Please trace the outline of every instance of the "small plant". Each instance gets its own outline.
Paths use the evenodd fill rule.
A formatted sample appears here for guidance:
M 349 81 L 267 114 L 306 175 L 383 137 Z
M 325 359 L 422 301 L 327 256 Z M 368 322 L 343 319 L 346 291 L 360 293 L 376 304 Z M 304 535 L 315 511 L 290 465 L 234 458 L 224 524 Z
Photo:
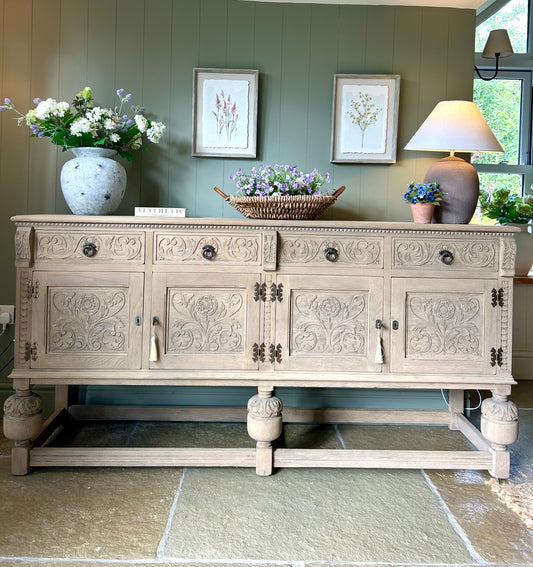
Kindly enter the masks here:
M 139 106 L 131 106 L 132 118 L 123 111 L 123 106 L 131 101 L 133 95 L 125 93 L 124 89 L 119 89 L 116 93 L 119 99 L 119 105 L 112 109 L 95 106 L 90 87 L 86 87 L 75 96 L 71 107 L 68 102 L 58 102 L 51 98 L 44 100 L 34 98 L 35 107 L 24 114 L 16 109 L 10 99 L 5 98 L 4 105 L 0 105 L 0 111 L 12 110 L 19 115 L 18 121 L 20 125 L 24 123 L 30 127 L 33 137 L 50 137 L 52 143 L 62 147 L 64 151 L 75 147 L 96 147 L 116 150 L 120 156 L 130 161 L 134 160 L 131 151 L 141 148 L 144 136 L 153 143 L 159 142 L 166 128 L 163 123 L 153 121 L 145 116 L 145 109 Z
M 438 183 L 434 182 L 426 184 L 417 184 L 413 182 L 407 185 L 408 190 L 404 195 L 402 199 L 412 204 L 423 203 L 427 203 L 435 205 L 440 205 L 444 193 L 440 188 Z
M 305 174 L 295 166 L 274 164 L 276 165 L 261 165 L 257 168 L 253 167 L 250 174 L 246 174 L 240 169 L 229 177 L 232 180 L 236 180 L 237 196 L 274 196 L 297 195 L 311 195 L 315 194 L 324 195 L 330 194 L 327 190 L 319 190 L 322 185 L 331 181 L 329 173 L 321 174 L 316 168 L 310 173 Z
M 479 199 L 481 216 L 487 218 L 496 220 L 498 224 L 512 223 L 525 224 L 533 220 L 533 196 L 527 196 L 523 198 L 507 189 L 498 189 L 492 192 L 481 189 Z

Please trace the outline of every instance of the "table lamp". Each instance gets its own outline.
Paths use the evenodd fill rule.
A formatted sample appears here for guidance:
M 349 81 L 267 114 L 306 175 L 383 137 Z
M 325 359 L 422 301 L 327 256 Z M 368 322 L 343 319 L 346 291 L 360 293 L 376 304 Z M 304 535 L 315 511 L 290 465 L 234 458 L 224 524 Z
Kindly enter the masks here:
M 456 224 L 468 224 L 477 206 L 479 194 L 479 179 L 476 169 L 469 163 L 453 154 L 457 152 L 503 152 L 503 149 L 474 102 L 466 101 L 440 101 L 404 148 L 408 150 L 431 151 L 445 151 L 451 154 L 430 167 L 425 176 L 424 183 L 438 182 L 445 195 L 440 206 L 436 208 L 434 218 L 436 222 Z

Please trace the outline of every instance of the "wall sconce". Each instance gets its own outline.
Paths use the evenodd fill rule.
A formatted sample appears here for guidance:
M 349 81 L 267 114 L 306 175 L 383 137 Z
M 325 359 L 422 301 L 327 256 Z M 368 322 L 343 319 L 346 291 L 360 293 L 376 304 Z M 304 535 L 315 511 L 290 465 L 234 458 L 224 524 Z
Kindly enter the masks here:
M 493 80 L 497 76 L 499 69 L 499 58 L 508 57 L 514 54 L 514 52 L 506 29 L 497 29 L 491 31 L 488 38 L 481 56 L 487 59 L 496 59 L 496 67 L 494 73 L 491 77 L 483 77 L 480 73 L 478 67 L 474 66 L 476 72 L 480 79 L 487 81 Z

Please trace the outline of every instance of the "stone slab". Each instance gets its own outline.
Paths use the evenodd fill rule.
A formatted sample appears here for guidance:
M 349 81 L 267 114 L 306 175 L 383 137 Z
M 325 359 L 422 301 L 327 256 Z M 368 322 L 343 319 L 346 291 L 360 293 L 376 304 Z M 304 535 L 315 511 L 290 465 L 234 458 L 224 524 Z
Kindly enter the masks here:
M 187 469 L 163 556 L 193 562 L 198 560 L 309 561 L 331 561 L 425 563 L 471 563 L 471 558 L 462 541 L 453 530 L 435 497 L 418 471 L 375 471 L 335 469 L 283 469 L 268 477 L 258 477 L 252 470 L 204 469 Z
M 0 459 L 0 516 L 2 523 L 0 534 L 0 556 L 57 558 L 124 559 L 155 559 L 158 545 L 164 533 L 172 503 L 181 478 L 182 469 L 161 468 L 157 469 L 96 468 L 84 469 L 36 469 L 26 476 L 12 476 L 9 471 L 10 459 Z

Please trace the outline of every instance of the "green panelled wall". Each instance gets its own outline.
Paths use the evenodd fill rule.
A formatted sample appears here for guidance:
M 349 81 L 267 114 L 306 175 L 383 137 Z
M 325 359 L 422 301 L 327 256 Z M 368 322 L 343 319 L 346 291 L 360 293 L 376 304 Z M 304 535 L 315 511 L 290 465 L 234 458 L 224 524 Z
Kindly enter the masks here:
M 344 184 L 348 188 L 328 214 L 330 218 L 369 220 L 410 220 L 409 207 L 400 200 L 407 182 L 421 180 L 429 164 L 443 156 L 403 151 L 403 147 L 437 102 L 446 99 L 471 99 L 472 95 L 475 13 L 471 10 L 412 7 L 260 3 L 235 0 L 0 0 L 0 98 L 8 97 L 25 113 L 35 97 L 68 100 L 88 84 L 100 105 L 115 106 L 115 90 L 121 87 L 134 94 L 133 102 L 143 104 L 152 116 L 168 125 L 167 136 L 159 146 L 151 145 L 128 165 L 128 189 L 118 214 L 131 215 L 135 205 L 187 207 L 188 216 L 239 217 L 212 189 L 216 184 L 229 194 L 234 190 L 228 176 L 240 167 L 247 169 L 258 163 L 295 163 L 302 169 L 330 171 L 335 188 Z M 398 146 L 398 160 L 395 165 L 334 165 L 329 162 L 333 79 L 336 73 L 399 74 L 401 78 Z M 11 113 L 0 114 L 0 189 L 2 197 L 0 228 L 1 304 L 14 304 L 13 227 L 8 218 L 23 213 L 69 213 L 58 184 L 60 167 L 70 157 L 45 140 L 30 139 L 28 127 L 18 127 Z M 259 69 L 258 159 L 248 160 L 191 157 L 192 68 L 197 67 L 246 68 Z M 0 352 L 7 346 L 11 336 L 7 333 L 0 338 Z

